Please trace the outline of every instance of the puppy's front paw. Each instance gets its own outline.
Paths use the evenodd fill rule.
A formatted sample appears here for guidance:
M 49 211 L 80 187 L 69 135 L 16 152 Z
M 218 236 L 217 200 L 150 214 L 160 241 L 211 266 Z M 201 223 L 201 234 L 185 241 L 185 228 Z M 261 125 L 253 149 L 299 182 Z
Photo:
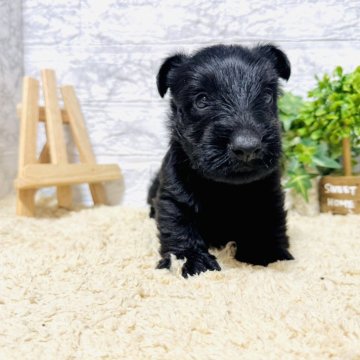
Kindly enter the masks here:
M 208 270 L 213 271 L 220 271 L 221 269 L 215 257 L 208 253 L 192 252 L 188 252 L 185 256 L 187 260 L 182 268 L 182 276 L 186 278 L 189 276 L 192 276 L 196 274 L 199 274 Z
M 294 260 L 294 258 L 290 252 L 287 249 L 283 248 L 277 248 L 275 249 L 274 250 L 273 256 L 274 260 L 271 262 L 286 260 Z
M 170 269 L 171 265 L 171 260 L 170 256 L 166 256 L 159 260 L 159 261 L 156 268 L 159 269 Z

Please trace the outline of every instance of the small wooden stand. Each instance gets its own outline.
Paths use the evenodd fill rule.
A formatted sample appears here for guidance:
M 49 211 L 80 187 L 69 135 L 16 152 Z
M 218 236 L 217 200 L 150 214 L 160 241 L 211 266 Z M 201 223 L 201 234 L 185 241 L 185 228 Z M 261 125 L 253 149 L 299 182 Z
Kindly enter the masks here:
M 17 111 L 21 120 L 20 131 L 18 175 L 15 184 L 17 194 L 16 211 L 18 215 L 29 216 L 35 216 L 35 193 L 38 188 L 53 186 L 57 187 L 58 206 L 70 209 L 72 205 L 72 196 L 71 185 L 83 183 L 89 183 L 94 204 L 106 204 L 106 197 L 102 182 L 120 179 L 121 175 L 119 166 L 115 164 L 97 165 L 87 133 L 79 102 L 72 86 L 61 86 L 61 92 L 64 104 L 64 109 L 60 109 L 58 102 L 55 72 L 51 70 L 41 70 L 45 107 L 40 107 L 38 103 L 39 97 L 39 81 L 30 77 L 24 77 L 23 81 L 22 104 L 18 105 Z M 79 152 L 81 164 L 69 164 L 67 155 L 63 129 L 63 124 L 69 124 L 74 140 Z M 36 157 L 37 131 L 39 121 L 45 122 L 47 140 L 38 158 Z

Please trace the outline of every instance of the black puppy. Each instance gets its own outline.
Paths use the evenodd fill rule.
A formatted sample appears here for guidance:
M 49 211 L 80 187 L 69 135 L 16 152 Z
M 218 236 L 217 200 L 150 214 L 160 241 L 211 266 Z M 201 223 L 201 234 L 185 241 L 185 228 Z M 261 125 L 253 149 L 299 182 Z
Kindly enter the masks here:
M 284 201 L 280 183 L 280 169 L 281 143 L 280 126 L 277 113 L 278 81 L 279 77 L 287 80 L 290 75 L 290 64 L 285 54 L 274 45 L 265 45 L 252 48 L 219 45 L 202 49 L 190 57 L 183 54 L 177 54 L 166 59 L 157 75 L 157 84 L 160 95 L 164 96 L 169 87 L 171 94 L 171 114 L 169 119 L 170 145 L 159 172 L 149 190 L 148 201 L 151 206 L 150 216 L 155 217 L 159 231 L 161 259 L 157 268 L 169 268 L 171 264 L 170 253 L 181 259 L 187 258 L 181 271 L 184 277 L 208 270 L 221 270 L 215 257 L 208 252 L 209 247 L 220 247 L 231 241 L 237 242 L 236 259 L 247 263 L 265 266 L 274 261 L 294 259 L 287 249 L 289 245 L 286 233 L 286 215 L 283 205 Z

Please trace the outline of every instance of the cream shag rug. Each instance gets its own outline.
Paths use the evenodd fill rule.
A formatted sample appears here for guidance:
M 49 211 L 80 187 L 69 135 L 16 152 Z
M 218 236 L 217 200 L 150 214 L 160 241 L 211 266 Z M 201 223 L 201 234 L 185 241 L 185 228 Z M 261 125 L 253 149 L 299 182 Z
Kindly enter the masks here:
M 154 269 L 158 256 L 158 245 L 155 223 L 147 217 L 147 211 L 118 207 L 101 207 L 70 212 L 42 208 L 37 219 L 15 217 L 14 199 L 10 197 L 0 202 L 0 359 L 7 359 L 224 359 L 360 359 L 360 216 L 327 216 L 307 217 L 291 214 L 289 224 L 294 261 L 273 264 L 266 268 L 241 264 L 232 259 L 232 246 L 216 253 L 223 271 L 206 273 L 186 280 L 179 275 L 180 263 L 176 262 L 171 271 Z

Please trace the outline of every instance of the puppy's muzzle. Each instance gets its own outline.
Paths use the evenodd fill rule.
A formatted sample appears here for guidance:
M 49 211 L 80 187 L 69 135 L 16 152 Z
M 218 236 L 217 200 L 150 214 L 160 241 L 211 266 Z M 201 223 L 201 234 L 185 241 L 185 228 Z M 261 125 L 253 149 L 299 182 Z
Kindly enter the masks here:
M 245 133 L 247 134 L 242 134 L 234 136 L 230 144 L 230 149 L 233 154 L 240 160 L 246 162 L 256 159 L 260 158 L 262 152 L 261 145 L 261 140 L 256 134 L 250 133 Z

